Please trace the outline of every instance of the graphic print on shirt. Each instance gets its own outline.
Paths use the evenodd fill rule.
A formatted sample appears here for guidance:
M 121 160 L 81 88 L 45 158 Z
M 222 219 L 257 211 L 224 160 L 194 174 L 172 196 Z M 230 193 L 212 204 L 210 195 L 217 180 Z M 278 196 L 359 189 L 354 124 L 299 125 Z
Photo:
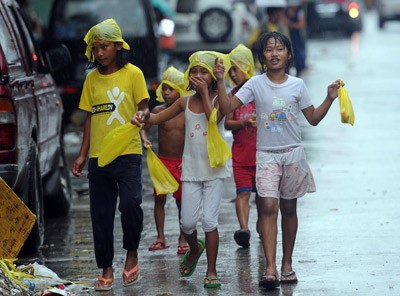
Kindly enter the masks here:
M 292 104 L 287 105 L 285 99 L 274 96 L 272 105 L 273 111 L 269 114 L 265 113 L 261 114 L 260 118 L 265 121 L 263 127 L 270 130 L 272 132 L 282 132 L 283 129 L 282 126 L 286 121 L 290 120 L 294 120 L 294 115 L 295 109 Z
M 114 119 L 117 119 L 121 124 L 125 124 L 125 121 L 118 111 L 118 107 L 121 103 L 125 97 L 125 93 L 119 91 L 121 90 L 117 87 L 113 87 L 112 92 L 109 90 L 107 90 L 107 94 L 110 101 L 115 107 L 115 108 L 107 121 L 107 125 L 111 125 Z
M 190 132 L 190 137 L 192 138 L 197 134 L 202 133 L 202 136 L 206 136 L 207 134 L 207 130 L 203 131 L 203 133 L 202 130 L 202 128 L 200 123 L 198 123 L 194 126 L 194 130 Z

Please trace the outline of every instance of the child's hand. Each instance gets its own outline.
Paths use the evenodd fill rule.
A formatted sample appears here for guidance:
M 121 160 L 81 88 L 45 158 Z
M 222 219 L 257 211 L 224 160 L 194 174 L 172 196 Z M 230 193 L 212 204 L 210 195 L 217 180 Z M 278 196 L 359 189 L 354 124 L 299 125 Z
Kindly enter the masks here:
M 247 126 L 253 127 L 257 127 L 256 116 L 257 115 L 251 115 L 251 116 L 245 119 L 244 121 L 244 125 Z
M 73 164 L 72 168 L 72 172 L 74 176 L 80 177 L 83 176 L 83 172 L 82 171 L 85 164 L 86 160 L 84 157 L 80 157 L 80 155 L 75 161 Z
M 225 75 L 225 65 L 224 67 L 222 58 L 216 58 L 215 61 L 213 72 L 217 80 L 223 80 Z
M 151 147 L 152 145 L 151 141 L 150 141 L 146 139 L 141 140 L 143 141 L 143 147 L 147 149 L 148 145 L 149 146 Z
M 338 91 L 341 81 L 339 80 L 337 80 L 328 86 L 327 95 L 329 99 L 334 100 L 338 97 Z M 343 83 L 342 87 L 344 85 Z
M 189 79 L 190 84 L 192 85 L 193 89 L 201 95 L 203 96 L 204 94 L 208 92 L 208 87 L 207 82 L 203 79 L 199 77 L 194 76 L 190 76 Z
M 140 110 L 132 117 L 131 122 L 132 124 L 137 126 L 140 127 L 142 123 L 146 120 L 145 112 L 144 112 Z

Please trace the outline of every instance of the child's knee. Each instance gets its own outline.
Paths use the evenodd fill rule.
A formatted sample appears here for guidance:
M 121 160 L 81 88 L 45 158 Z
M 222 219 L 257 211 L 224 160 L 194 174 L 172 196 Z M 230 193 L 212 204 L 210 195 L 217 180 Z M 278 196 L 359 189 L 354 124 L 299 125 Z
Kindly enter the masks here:
M 218 228 L 218 221 L 214 220 L 204 220 L 202 223 L 202 228 L 204 232 L 210 232 Z

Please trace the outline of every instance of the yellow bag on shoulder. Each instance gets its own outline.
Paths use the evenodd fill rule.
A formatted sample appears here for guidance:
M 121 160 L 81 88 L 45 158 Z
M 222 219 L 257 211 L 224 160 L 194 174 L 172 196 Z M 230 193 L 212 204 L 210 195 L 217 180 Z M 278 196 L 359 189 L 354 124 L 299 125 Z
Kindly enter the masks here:
M 132 134 L 139 132 L 141 127 L 134 125 L 129 122 L 119 126 L 110 132 L 103 138 L 102 145 L 102 149 L 98 158 L 98 166 L 103 167 L 110 163 L 123 153 L 123 152 L 128 146 L 132 139 Z
M 207 134 L 206 138 L 207 142 L 207 148 L 210 165 L 213 168 L 220 167 L 224 166 L 227 160 L 232 157 L 231 149 L 227 142 L 224 139 L 219 132 L 218 128 L 217 117 L 218 109 L 214 108 L 210 116 L 207 126 Z
M 348 123 L 352 125 L 353 126 L 354 125 L 355 117 L 353 109 L 351 100 L 350 99 L 347 91 L 343 87 L 343 83 L 344 82 L 340 81 L 340 86 L 338 91 L 338 95 L 340 106 L 341 122 L 344 123 Z
M 157 195 L 174 193 L 178 190 L 179 184 L 167 168 L 158 157 L 151 148 L 151 146 L 147 146 L 147 155 L 146 160 L 149 173 L 155 189 Z

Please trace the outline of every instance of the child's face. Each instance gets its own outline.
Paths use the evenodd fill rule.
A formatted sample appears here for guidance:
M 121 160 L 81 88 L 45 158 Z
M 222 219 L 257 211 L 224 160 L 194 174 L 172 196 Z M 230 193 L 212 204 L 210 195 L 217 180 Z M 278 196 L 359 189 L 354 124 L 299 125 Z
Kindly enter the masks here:
M 172 105 L 180 96 L 179 92 L 167 84 L 163 83 L 165 84 L 162 84 L 162 96 L 168 106 Z
M 190 69 L 189 74 L 189 80 L 190 84 L 194 90 L 198 91 L 199 87 L 206 86 L 204 87 L 210 88 L 212 83 L 212 76 L 210 72 L 205 68 L 201 66 L 195 66 Z
M 98 40 L 93 42 L 92 51 L 93 54 L 95 58 L 101 66 L 106 67 L 116 63 L 116 57 L 117 51 L 122 49 L 122 45 L 121 43 L 111 42 L 103 40 Z
M 272 37 L 268 39 L 263 53 L 265 61 L 265 64 L 268 70 L 276 70 L 285 69 L 286 66 L 290 57 L 289 54 L 288 50 L 283 43 L 279 40 L 274 40 L 276 39 Z
M 230 77 L 234 83 L 237 86 L 242 84 L 247 80 L 245 75 L 236 64 L 232 62 L 232 65 L 228 73 Z

